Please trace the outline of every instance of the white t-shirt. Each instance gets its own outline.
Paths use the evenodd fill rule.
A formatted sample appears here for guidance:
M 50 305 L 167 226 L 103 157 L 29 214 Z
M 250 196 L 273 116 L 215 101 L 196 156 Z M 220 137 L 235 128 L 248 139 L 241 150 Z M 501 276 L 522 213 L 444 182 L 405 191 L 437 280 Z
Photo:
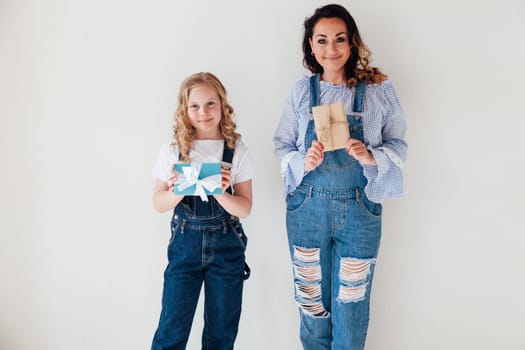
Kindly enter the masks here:
M 197 163 L 221 163 L 224 146 L 224 140 L 194 140 L 190 152 L 191 161 Z M 253 170 L 251 160 L 247 149 L 242 142 L 238 141 L 235 148 L 231 171 L 232 175 L 231 185 L 236 184 L 252 179 L 253 175 Z M 167 182 L 171 174 L 171 168 L 173 164 L 179 162 L 179 150 L 177 145 L 171 145 L 171 143 L 166 143 L 161 147 L 156 164 L 152 172 L 152 176 L 163 181 Z

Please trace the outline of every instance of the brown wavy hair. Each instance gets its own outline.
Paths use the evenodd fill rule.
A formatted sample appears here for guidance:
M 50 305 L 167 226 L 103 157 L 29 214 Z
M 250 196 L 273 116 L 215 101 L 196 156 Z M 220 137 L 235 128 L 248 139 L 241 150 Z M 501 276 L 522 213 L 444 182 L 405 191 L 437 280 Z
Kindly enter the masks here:
M 361 38 L 355 21 L 348 11 L 342 5 L 331 4 L 316 9 L 313 15 L 305 19 L 304 24 L 304 34 L 302 46 L 304 56 L 303 61 L 304 66 L 313 73 L 323 73 L 323 68 L 312 54 L 312 49 L 309 41 L 313 35 L 313 30 L 318 21 L 323 18 L 339 18 L 345 23 L 350 41 L 350 56 L 345 65 L 345 78 L 349 87 L 355 86 L 359 81 L 364 80 L 368 83 L 381 83 L 388 77 L 382 73 L 379 68 L 370 66 L 371 52 Z
M 216 90 L 220 100 L 221 106 L 221 119 L 219 123 L 220 130 L 229 148 L 234 149 L 237 141 L 241 139 L 241 135 L 235 131 L 237 126 L 233 120 L 234 110 L 227 100 L 227 92 L 224 86 L 216 76 L 208 72 L 200 72 L 191 75 L 185 79 L 181 85 L 178 98 L 178 105 L 173 126 L 173 134 L 174 144 L 178 144 L 182 162 L 191 162 L 189 155 L 192 142 L 195 136 L 195 130 L 189 120 L 187 113 L 189 96 L 192 89 L 200 85 L 207 85 Z

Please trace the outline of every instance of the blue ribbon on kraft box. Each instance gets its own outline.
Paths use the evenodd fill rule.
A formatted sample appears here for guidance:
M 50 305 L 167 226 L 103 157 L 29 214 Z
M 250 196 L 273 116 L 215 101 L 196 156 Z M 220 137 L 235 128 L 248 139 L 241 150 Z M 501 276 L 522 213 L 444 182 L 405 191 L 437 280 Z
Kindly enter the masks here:
M 221 163 L 176 163 L 173 170 L 179 173 L 178 178 L 174 186 L 174 193 L 178 195 L 200 196 L 201 200 L 208 201 L 207 196 L 210 195 L 218 195 L 222 194 L 222 186 Z

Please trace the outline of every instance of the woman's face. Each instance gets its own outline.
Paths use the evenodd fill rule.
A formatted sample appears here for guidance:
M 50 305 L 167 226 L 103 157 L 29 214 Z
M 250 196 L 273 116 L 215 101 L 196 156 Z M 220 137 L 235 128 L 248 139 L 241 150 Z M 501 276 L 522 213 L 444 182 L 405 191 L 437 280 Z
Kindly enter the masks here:
M 313 54 L 318 63 L 323 67 L 324 73 L 332 74 L 342 74 L 344 77 L 344 67 L 350 56 L 350 44 L 347 29 L 344 21 L 338 18 L 322 18 L 314 25 L 312 38 L 309 39 Z

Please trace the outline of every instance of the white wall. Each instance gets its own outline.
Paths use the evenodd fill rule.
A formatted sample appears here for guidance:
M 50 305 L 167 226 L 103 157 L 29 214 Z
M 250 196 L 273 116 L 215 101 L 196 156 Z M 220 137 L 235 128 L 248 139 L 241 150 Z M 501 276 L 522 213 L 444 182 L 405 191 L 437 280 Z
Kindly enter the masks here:
M 2 170 L 0 174 L 0 350 L 54 349 L 148 349 L 158 318 L 170 214 L 158 214 L 151 208 L 152 179 L 150 175 L 160 144 L 168 139 L 179 86 L 185 76 L 203 70 L 215 72 L 228 88 L 243 137 L 257 163 L 253 213 L 244 221 L 250 240 L 247 255 L 254 274 L 247 284 L 237 349 L 298 349 L 298 314 L 294 301 L 284 222 L 284 206 L 278 168 L 272 153 L 272 136 L 291 85 L 303 75 L 300 46 L 303 19 L 326 2 L 316 1 L 143 1 L 106 0 L 74 1 L 0 0 L 0 98 Z M 395 1 L 342 1 L 355 16 L 363 36 L 373 52 L 374 63 L 388 73 L 398 89 L 408 120 L 409 159 L 406 164 L 406 197 L 385 202 L 383 239 L 375 277 L 368 350 L 525 349 L 524 223 L 524 112 L 525 8 L 521 0 L 423 2 L 415 0 Z M 198 349 L 202 315 L 199 310 L 188 349 Z

